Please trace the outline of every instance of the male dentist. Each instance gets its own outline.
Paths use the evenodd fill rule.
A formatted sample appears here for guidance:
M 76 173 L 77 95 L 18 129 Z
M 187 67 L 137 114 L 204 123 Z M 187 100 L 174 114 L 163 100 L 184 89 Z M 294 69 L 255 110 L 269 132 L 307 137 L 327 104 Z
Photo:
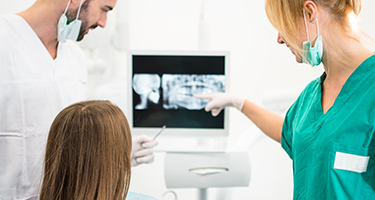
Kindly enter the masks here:
M 41 181 L 44 151 L 49 128 L 55 116 L 65 107 L 73 103 L 86 99 L 86 93 L 87 71 L 84 54 L 74 41 L 81 41 L 87 33 L 98 26 L 105 28 L 107 17 L 107 13 L 113 9 L 117 0 L 38 0 L 26 10 L 17 14 L 0 16 L 0 165 L 0 200 L 21 199 L 38 199 L 39 188 Z M 151 163 L 154 158 L 152 149 L 158 143 L 145 136 L 140 136 L 133 139 L 132 162 L 133 166 L 143 163 Z

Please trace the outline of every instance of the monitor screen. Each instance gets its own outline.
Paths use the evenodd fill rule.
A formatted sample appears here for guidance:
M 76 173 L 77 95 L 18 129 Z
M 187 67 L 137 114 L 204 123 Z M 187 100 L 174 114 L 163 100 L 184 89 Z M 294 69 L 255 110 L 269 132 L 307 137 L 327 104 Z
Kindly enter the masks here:
M 180 133 L 197 135 L 198 134 L 213 133 L 227 135 L 227 119 L 228 117 L 224 109 L 216 118 L 204 109 L 209 100 L 196 98 L 193 94 L 207 94 L 219 92 L 226 92 L 227 84 L 227 74 L 228 52 L 148 52 L 134 51 L 129 53 L 131 82 L 130 123 L 133 133 L 147 134 L 147 131 L 165 126 L 167 130 L 173 130 L 174 135 Z

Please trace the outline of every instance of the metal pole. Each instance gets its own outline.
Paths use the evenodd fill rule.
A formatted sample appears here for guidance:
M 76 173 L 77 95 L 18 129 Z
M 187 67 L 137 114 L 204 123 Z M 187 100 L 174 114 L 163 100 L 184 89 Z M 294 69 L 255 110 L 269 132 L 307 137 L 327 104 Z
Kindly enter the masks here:
M 198 200 L 207 200 L 207 196 L 208 196 L 207 192 L 207 188 L 202 188 L 198 189 L 198 196 L 199 196 Z

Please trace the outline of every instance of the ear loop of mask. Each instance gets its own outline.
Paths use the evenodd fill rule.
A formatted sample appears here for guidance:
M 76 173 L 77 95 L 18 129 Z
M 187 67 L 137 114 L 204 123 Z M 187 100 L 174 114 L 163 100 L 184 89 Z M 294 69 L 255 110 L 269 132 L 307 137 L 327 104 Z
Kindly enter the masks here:
M 76 19 L 77 21 L 80 13 L 80 12 L 83 2 L 83 0 L 81 0 L 79 8 L 77 14 Z M 64 12 L 64 15 L 66 15 L 68 9 L 71 2 L 71 0 L 69 0 L 68 4 Z
M 68 3 L 68 4 L 64 12 L 64 16 L 65 15 L 67 11 L 70 4 L 71 0 L 69 0 Z
M 319 65 L 322 61 L 321 60 L 323 52 L 322 36 L 319 35 L 319 29 L 318 18 L 316 19 L 317 37 L 317 38 L 314 43 L 314 47 L 311 47 L 312 43 L 313 42 L 310 42 L 307 23 L 305 11 L 303 8 L 304 19 L 306 31 L 307 39 L 307 41 L 303 42 L 303 62 L 312 65 L 310 66 L 315 66 Z M 311 22 L 314 23 L 314 22 L 315 21 Z
M 311 41 L 309 39 L 309 36 L 306 19 L 305 10 L 303 9 L 304 18 L 306 31 L 307 37 L 307 41 Z M 319 32 L 318 17 L 316 20 L 317 32 L 317 36 L 319 36 Z
M 80 12 L 83 2 L 83 0 L 81 0 L 79 8 L 77 14 L 76 19 L 77 21 L 80 13 Z M 319 31 L 318 29 L 318 33 L 319 35 Z

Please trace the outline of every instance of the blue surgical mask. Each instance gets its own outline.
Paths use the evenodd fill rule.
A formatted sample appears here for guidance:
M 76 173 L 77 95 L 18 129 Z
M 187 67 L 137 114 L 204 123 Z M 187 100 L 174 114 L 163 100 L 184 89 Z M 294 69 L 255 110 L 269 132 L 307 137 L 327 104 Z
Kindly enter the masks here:
M 58 22 L 58 27 L 57 33 L 58 31 L 58 38 L 57 36 L 58 41 L 63 42 L 64 42 L 68 39 L 75 41 L 77 41 L 81 27 L 82 21 L 78 19 L 78 18 L 81 8 L 83 0 L 81 0 L 81 2 L 80 6 L 78 10 L 76 19 L 71 22 L 68 25 L 68 19 L 66 15 L 66 13 L 70 4 L 71 0 L 69 0 L 69 1 L 64 13 L 61 16 Z
M 318 38 L 316 39 L 314 47 L 311 47 L 311 42 L 309 41 L 309 37 L 307 25 L 306 20 L 305 12 L 303 9 L 304 15 L 305 24 L 307 36 L 307 41 L 304 41 L 303 44 L 303 48 L 302 57 L 303 63 L 310 64 L 311 66 L 315 66 L 319 65 L 322 61 L 323 50 L 323 46 L 322 37 L 319 33 L 318 19 L 316 19 L 317 30 Z

